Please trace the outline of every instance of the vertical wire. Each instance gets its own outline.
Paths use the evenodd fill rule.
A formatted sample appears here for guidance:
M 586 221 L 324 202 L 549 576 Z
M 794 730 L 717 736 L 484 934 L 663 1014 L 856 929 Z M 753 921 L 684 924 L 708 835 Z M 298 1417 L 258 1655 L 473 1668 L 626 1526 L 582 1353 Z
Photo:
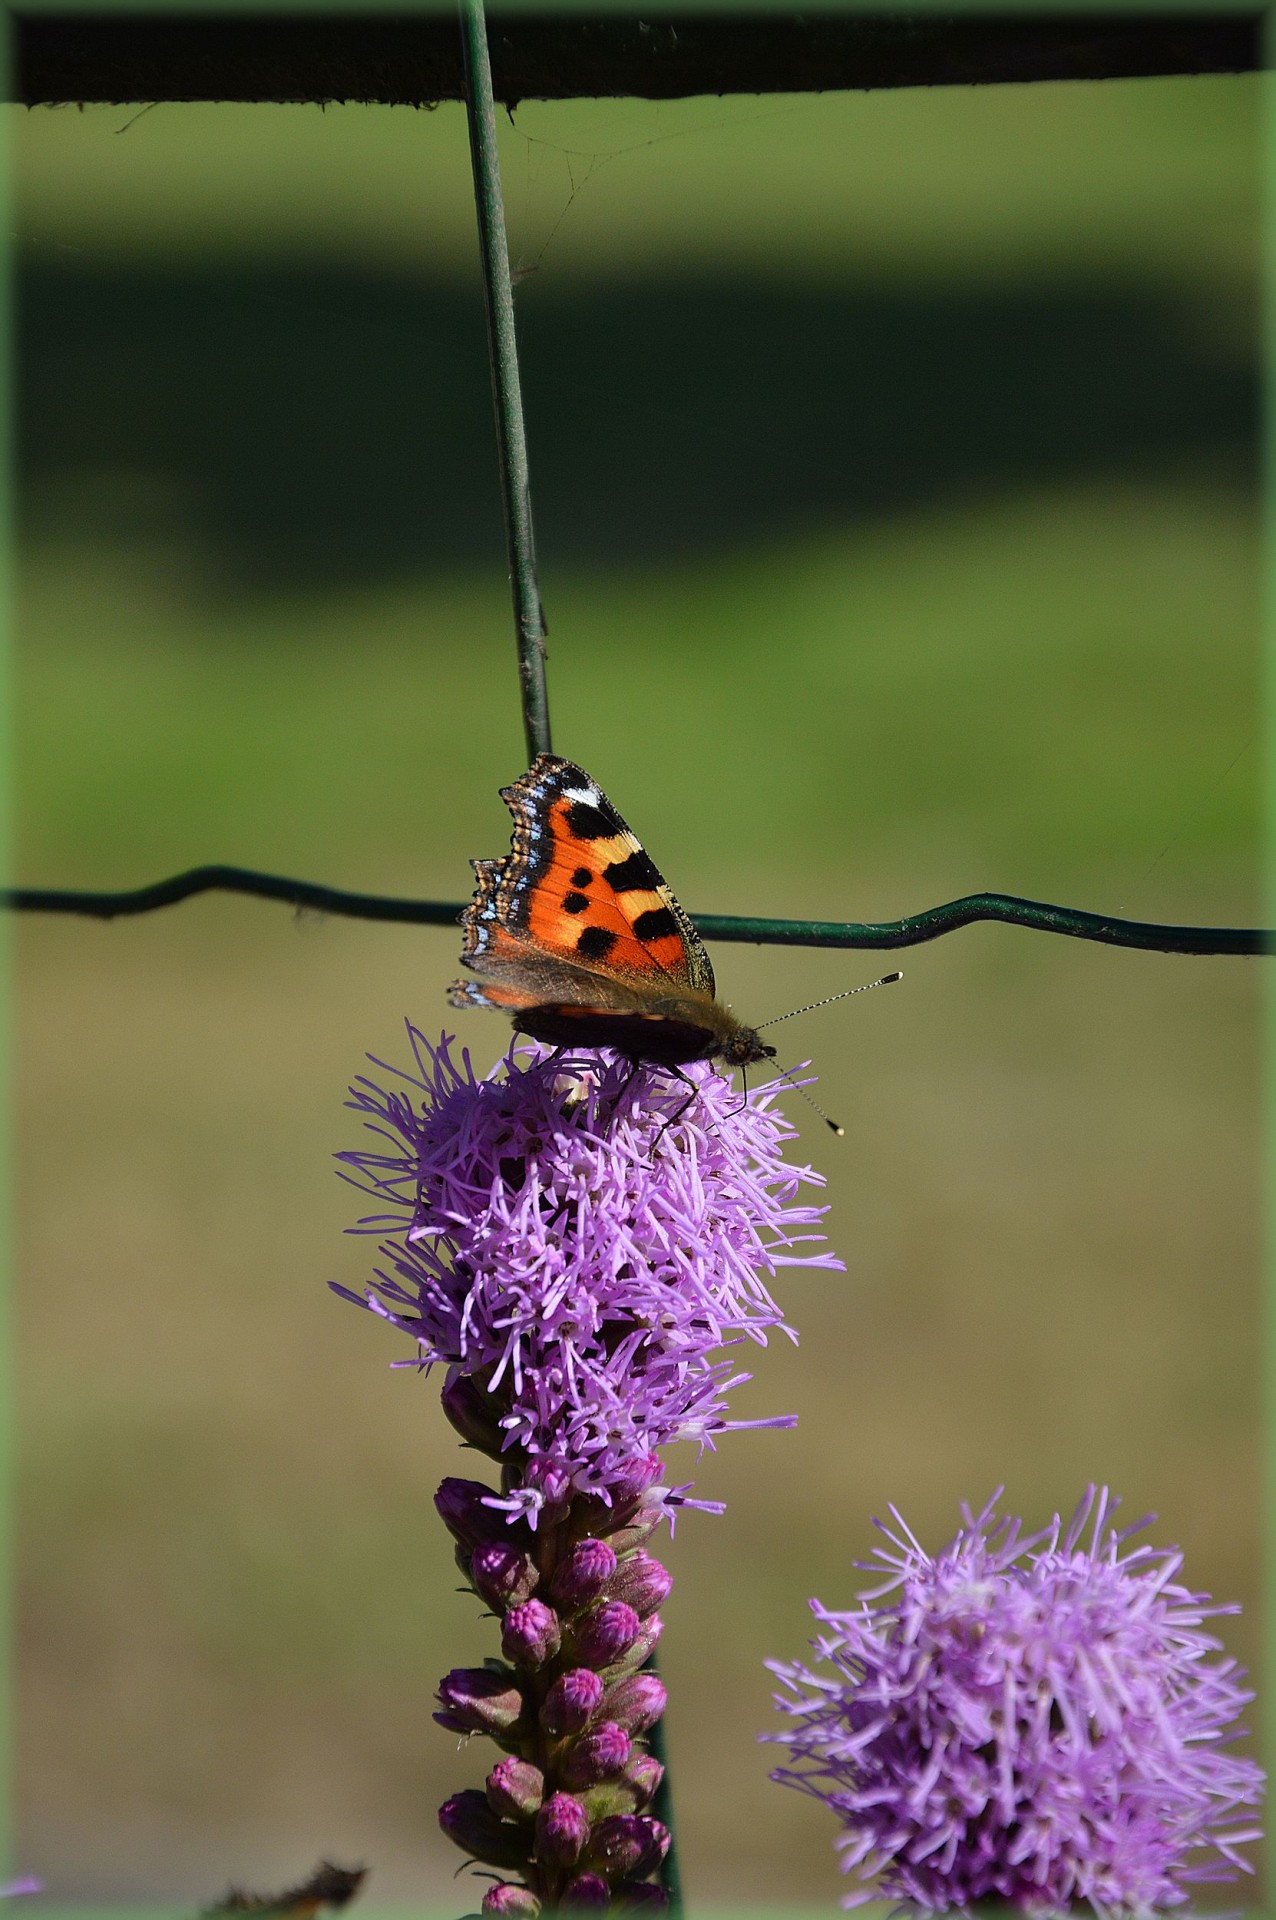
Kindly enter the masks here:
M 537 580 L 531 510 L 529 472 L 507 242 L 496 138 L 494 99 L 483 0 L 460 0 L 466 103 L 485 292 L 490 365 L 518 653 L 523 714 L 529 760 L 551 749 L 544 644 L 546 629 Z M 673 1913 L 681 1913 L 683 1906 L 662 1720 L 650 1732 L 651 1751 L 665 1769 L 652 1809 L 669 1831 L 670 1844 L 659 1874 Z M 654 1656 L 646 1665 L 655 1671 Z
M 551 748 L 544 646 L 546 628 L 537 579 L 531 508 L 529 471 L 515 328 L 513 297 L 501 186 L 489 50 L 483 0 L 459 0 L 466 101 L 487 318 L 489 355 L 519 669 L 521 701 L 529 762 Z

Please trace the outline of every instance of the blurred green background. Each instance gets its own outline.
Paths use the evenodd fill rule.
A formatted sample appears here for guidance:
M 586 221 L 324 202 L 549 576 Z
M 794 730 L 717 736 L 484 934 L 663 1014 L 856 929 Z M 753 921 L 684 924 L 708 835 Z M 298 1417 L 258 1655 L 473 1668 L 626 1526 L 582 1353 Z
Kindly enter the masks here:
M 780 99 L 528 104 L 502 123 L 558 745 L 602 780 L 691 909 L 884 919 L 985 887 L 1163 921 L 1257 923 L 1257 77 Z M 472 1907 L 433 1810 L 484 1768 L 428 1720 L 436 1676 L 493 1645 L 456 1583 L 431 1490 L 460 1461 L 429 1384 L 387 1369 L 397 1341 L 325 1290 L 366 1270 L 329 1154 L 357 1137 L 342 1094 L 366 1050 L 397 1059 L 404 1014 L 497 1057 L 501 1023 L 445 1011 L 455 934 L 298 917 L 263 903 L 211 898 L 117 926 L 34 919 L 18 928 L 21 1465 L 20 1860 L 61 1901 L 206 1901 L 227 1883 L 282 1884 L 326 1854 L 372 1865 L 371 1901 Z M 16 723 L 21 880 L 126 886 L 212 859 L 364 888 L 463 898 L 471 858 L 507 844 L 498 788 L 523 765 L 461 110 L 163 106 L 8 113 L 17 171 L 22 516 Z M 798 1411 L 797 1431 L 739 1434 L 694 1471 L 728 1514 L 679 1528 L 664 1653 L 686 1880 L 696 1903 L 833 1904 L 841 1890 L 822 1810 L 766 1783 L 767 1656 L 799 1653 L 811 1594 L 846 1604 L 877 1513 L 893 1499 L 932 1547 L 999 1483 L 1032 1525 L 1102 1479 L 1186 1550 L 1189 1581 L 1247 1605 L 1226 1640 L 1249 1663 L 1257 1654 L 1257 974 L 1252 962 L 1118 953 L 1010 929 L 975 928 L 905 956 L 905 985 L 785 1029 L 847 1133 L 838 1144 L 795 1101 L 847 1275 L 791 1275 L 780 1295 L 803 1340 L 762 1354 L 742 1412 Z M 872 976 L 873 956 L 719 948 L 719 983 L 747 1018 L 763 1018 Z

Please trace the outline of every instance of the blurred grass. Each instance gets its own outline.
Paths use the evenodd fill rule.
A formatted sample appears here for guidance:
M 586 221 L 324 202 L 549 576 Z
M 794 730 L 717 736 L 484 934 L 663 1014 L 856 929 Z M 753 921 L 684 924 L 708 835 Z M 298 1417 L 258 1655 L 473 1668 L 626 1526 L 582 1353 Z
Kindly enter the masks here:
M 1124 276 L 1167 275 L 1187 287 L 1252 274 L 1260 76 L 1249 74 L 1092 85 L 999 86 L 793 97 L 523 103 L 499 125 L 514 265 L 566 276 L 648 270 L 653 261 L 734 264 L 827 280 L 850 271 L 916 278 L 1063 276 L 1100 267 Z M 177 105 L 22 111 L 13 115 L 20 239 L 51 248 L 196 256 L 247 247 L 414 264 L 431 274 L 476 272 L 463 109 L 448 102 L 425 114 L 405 109 Z
M 457 942 L 449 933 L 318 920 L 258 903 L 212 898 L 136 923 L 29 922 L 18 928 L 21 1456 L 20 1830 L 23 1868 L 43 1873 L 55 1899 L 206 1901 L 228 1881 L 283 1885 L 324 1853 L 371 1862 L 370 1900 L 461 1910 L 433 1807 L 482 1768 L 428 1722 L 435 1677 L 490 1645 L 456 1580 L 428 1495 L 458 1458 L 428 1384 L 385 1370 L 396 1343 L 324 1291 L 364 1271 L 329 1153 L 353 1138 L 339 1099 L 366 1050 L 397 1059 L 401 1016 L 440 1025 Z M 826 1818 L 765 1782 L 766 1656 L 798 1653 L 809 1594 L 844 1603 L 875 1512 L 895 1499 L 930 1545 L 998 1481 L 1033 1523 L 1104 1478 L 1187 1549 L 1188 1579 L 1249 1607 L 1227 1640 L 1248 1661 L 1257 1650 L 1257 974 L 1246 962 L 1131 955 L 989 927 L 905 955 L 905 985 L 787 1027 L 848 1139 L 807 1132 L 848 1274 L 803 1276 L 781 1292 L 803 1339 L 761 1355 L 742 1412 L 799 1411 L 797 1432 L 742 1434 L 689 1471 L 728 1514 L 680 1528 L 664 1652 L 686 1869 L 696 1905 L 832 1903 L 838 1890 Z M 544 553 L 556 742 L 600 777 L 691 908 L 885 918 L 986 886 L 1156 919 L 1257 920 L 1257 547 L 1252 500 L 1206 471 L 1132 483 L 1099 470 L 1066 484 L 967 488 L 918 510 L 758 539 L 726 556 L 602 570 Z M 471 856 L 502 851 L 508 822 L 495 793 L 522 755 L 503 580 L 455 567 L 344 591 L 222 594 L 206 528 L 109 541 L 70 514 L 21 554 L 16 728 L 21 878 L 121 886 L 214 858 L 363 887 L 461 897 Z M 925 284 L 1094 273 L 1174 284 L 1202 327 L 1226 330 L 1252 301 L 1257 86 L 1247 79 L 768 102 L 521 108 L 505 138 L 517 244 L 542 281 L 696 259 L 829 278 L 854 269 Z M 270 246 L 472 274 L 462 146 L 454 113 L 157 108 L 116 137 L 129 109 L 22 118 L 18 224 L 26 246 L 179 257 Z M 871 957 L 719 948 L 723 992 L 760 1018 L 872 975 Z M 505 1029 L 476 1014 L 461 1029 L 480 1061 L 497 1055 Z M 618 155 L 573 190 L 560 149 Z
M 1175 917 L 1166 888 L 1183 865 L 1239 880 L 1257 826 L 1256 656 L 1233 641 L 1256 623 L 1256 534 L 1246 502 L 1227 493 L 1090 488 L 1039 495 L 787 545 L 714 565 L 600 579 L 551 567 L 554 719 L 560 747 L 586 760 L 705 911 L 748 911 L 761 897 L 780 913 L 821 897 L 831 916 L 882 918 L 918 908 L 898 883 L 868 899 L 859 875 L 865 843 L 883 868 L 901 858 L 930 865 L 954 894 L 992 884 L 1027 893 L 1077 886 L 1098 862 L 1117 874 L 1129 913 Z M 411 591 L 205 608 L 179 571 L 184 554 L 98 555 L 46 553 L 26 574 L 20 730 L 24 873 L 64 884 L 134 884 L 155 871 L 215 858 L 285 869 L 306 866 L 332 882 L 454 894 L 466 887 L 455 848 L 502 838 L 504 811 L 493 797 L 522 737 L 507 659 L 508 606 L 501 580 L 448 579 Z M 440 839 L 426 795 L 451 794 L 449 831 Z

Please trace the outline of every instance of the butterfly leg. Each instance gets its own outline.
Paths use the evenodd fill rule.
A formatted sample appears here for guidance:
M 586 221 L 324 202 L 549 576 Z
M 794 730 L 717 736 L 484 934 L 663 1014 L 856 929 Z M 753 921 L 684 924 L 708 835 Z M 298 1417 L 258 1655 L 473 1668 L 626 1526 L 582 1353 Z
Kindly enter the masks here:
M 610 1110 L 609 1118 L 614 1120 L 620 1109 L 625 1097 L 644 1067 L 640 1058 L 630 1058 L 628 1064 L 629 1070 L 613 1098 Z
M 746 1109 L 748 1101 L 747 1072 L 747 1066 L 741 1068 L 742 1087 L 743 1097 L 739 1106 L 723 1118 L 733 1120 Z
M 699 1092 L 699 1087 L 677 1065 L 669 1064 L 665 1069 L 671 1077 L 677 1080 L 690 1089 L 686 1099 L 662 1126 L 653 1144 L 652 1153 L 653 1158 L 670 1128 L 680 1120 L 694 1102 Z

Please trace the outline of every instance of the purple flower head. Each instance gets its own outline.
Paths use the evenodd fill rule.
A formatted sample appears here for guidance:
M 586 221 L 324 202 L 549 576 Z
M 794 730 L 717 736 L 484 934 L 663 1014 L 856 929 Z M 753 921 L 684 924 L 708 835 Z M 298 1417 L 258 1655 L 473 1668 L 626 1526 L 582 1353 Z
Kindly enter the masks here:
M 418 1344 L 415 1365 L 448 1362 L 457 1419 L 481 1426 L 481 1411 L 460 1399 L 456 1380 L 465 1375 L 497 1403 L 510 1488 L 500 1505 L 535 1526 L 539 1514 L 590 1493 L 609 1505 L 619 1489 L 631 1500 L 633 1462 L 680 1438 L 708 1446 L 729 1427 L 725 1395 L 742 1379 L 721 1350 L 785 1327 L 767 1284 L 782 1266 L 841 1266 L 829 1252 L 810 1249 L 824 1210 L 798 1198 L 820 1177 L 781 1158 L 794 1132 L 774 1105 L 776 1082 L 741 1096 L 728 1079 L 703 1063 L 687 1068 L 696 1096 L 662 1070 L 634 1070 L 622 1057 L 591 1052 L 586 1070 L 536 1044 L 517 1043 L 490 1077 L 477 1079 L 466 1053 L 458 1065 L 446 1035 L 434 1049 L 409 1025 L 415 1072 L 389 1069 L 399 1084 L 355 1083 L 351 1103 L 377 1137 L 375 1147 L 339 1155 L 351 1177 L 378 1205 L 356 1230 L 379 1236 L 384 1261 L 365 1297 L 334 1289 L 391 1322 Z M 664 1490 L 665 1506 L 685 1505 L 685 1490 Z
M 789 1731 L 762 1736 L 789 1748 L 792 1763 L 771 1777 L 824 1800 L 841 1821 L 843 1868 L 862 1882 L 843 1905 L 890 1897 L 937 1911 L 995 1900 L 1029 1913 L 1057 1912 L 1088 1902 L 1099 1915 L 1141 1914 L 1184 1904 L 1194 1883 L 1231 1879 L 1250 1866 L 1237 1849 L 1259 1835 L 1246 1809 L 1260 1800 L 1264 1776 L 1256 1763 L 1229 1753 L 1239 1710 L 1253 1697 L 1203 1622 L 1236 1608 L 1216 1606 L 1176 1583 L 1179 1553 L 1124 1545 L 1146 1522 L 1118 1531 L 1108 1524 L 1114 1503 L 1092 1486 L 1071 1521 L 1025 1540 L 1018 1520 L 996 1518 L 996 1497 L 933 1559 L 923 1551 L 898 1514 L 868 1568 L 888 1577 L 847 1614 L 810 1603 L 822 1627 L 813 1667 L 770 1663 L 787 1690 L 775 1702 L 794 1721 Z

